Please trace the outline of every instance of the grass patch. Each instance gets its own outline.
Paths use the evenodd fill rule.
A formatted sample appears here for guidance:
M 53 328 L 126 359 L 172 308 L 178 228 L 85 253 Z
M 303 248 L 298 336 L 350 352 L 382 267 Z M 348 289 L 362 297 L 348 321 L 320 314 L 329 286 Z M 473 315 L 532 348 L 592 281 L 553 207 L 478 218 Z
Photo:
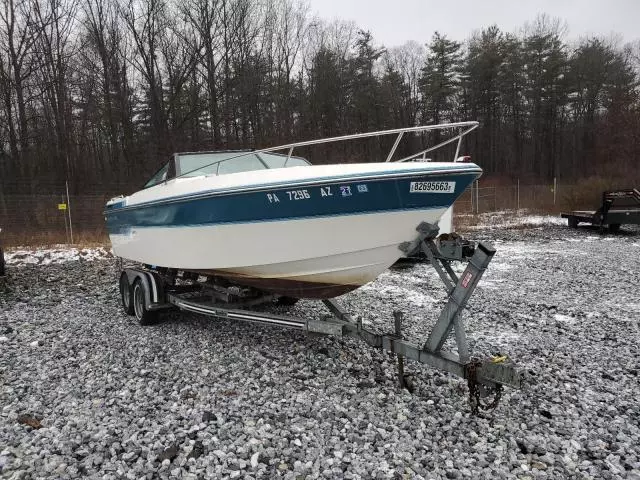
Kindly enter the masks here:
M 74 240 L 73 244 L 69 243 L 69 238 L 65 231 L 36 231 L 1 233 L 0 241 L 5 249 L 9 249 L 17 247 L 34 247 L 49 248 L 63 245 L 67 245 L 79 248 L 106 247 L 110 244 L 108 236 L 102 228 L 98 230 L 74 232 Z
M 626 178 L 617 178 L 590 177 L 579 180 L 575 185 L 567 186 L 562 199 L 568 210 L 576 210 L 580 209 L 593 210 L 597 209 L 602 203 L 602 195 L 605 191 L 626 189 L 638 187 L 637 183 Z

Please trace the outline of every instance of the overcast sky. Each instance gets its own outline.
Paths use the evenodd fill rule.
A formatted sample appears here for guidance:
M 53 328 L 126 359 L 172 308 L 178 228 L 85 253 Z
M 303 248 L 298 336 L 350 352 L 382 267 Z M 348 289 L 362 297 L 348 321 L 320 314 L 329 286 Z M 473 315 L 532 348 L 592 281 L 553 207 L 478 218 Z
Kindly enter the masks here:
M 533 21 L 538 13 L 543 13 L 566 20 L 569 28 L 568 37 L 576 39 L 587 34 L 595 34 L 608 37 L 613 33 L 622 34 L 624 43 L 640 39 L 640 0 L 439 0 L 309 0 L 312 12 L 327 20 L 336 18 L 355 21 L 359 28 L 371 31 L 377 43 L 388 47 L 400 45 L 409 40 L 425 43 L 430 40 L 435 29 L 451 38 L 460 41 L 467 39 L 474 30 L 494 24 L 508 32 L 516 32 L 527 22 Z

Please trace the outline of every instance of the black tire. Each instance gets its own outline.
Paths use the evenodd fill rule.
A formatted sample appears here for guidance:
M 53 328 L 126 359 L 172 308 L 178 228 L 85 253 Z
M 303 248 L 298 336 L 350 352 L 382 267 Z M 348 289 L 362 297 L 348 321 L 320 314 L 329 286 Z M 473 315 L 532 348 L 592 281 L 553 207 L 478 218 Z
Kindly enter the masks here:
M 134 308 L 132 300 L 133 291 L 128 279 L 126 272 L 122 272 L 119 282 L 119 286 L 121 301 L 124 310 L 126 314 L 131 316 L 134 315 Z
M 615 233 L 619 231 L 620 229 L 621 224 L 609 224 L 608 227 L 610 232 Z
M 577 219 L 573 217 L 569 217 L 568 220 L 568 226 L 571 228 L 577 228 L 579 223 Z
M 154 324 L 157 321 L 158 311 L 151 311 L 146 308 L 145 301 L 145 292 L 143 283 L 140 279 L 136 279 L 133 286 L 133 301 L 134 313 L 140 325 L 145 326 Z

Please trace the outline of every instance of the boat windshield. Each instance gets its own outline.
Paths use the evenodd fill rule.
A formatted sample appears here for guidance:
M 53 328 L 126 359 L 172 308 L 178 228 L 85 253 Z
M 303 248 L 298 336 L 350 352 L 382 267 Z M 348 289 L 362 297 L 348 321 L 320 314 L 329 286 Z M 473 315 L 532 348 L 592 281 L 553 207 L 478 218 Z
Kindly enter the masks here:
M 282 154 L 270 153 L 266 153 L 261 153 L 256 154 L 270 169 L 277 168 L 285 168 L 297 166 L 307 166 L 311 164 L 305 159 L 301 157 L 295 157 L 291 156 L 287 161 L 287 155 Z
M 298 166 L 310 166 L 309 162 L 303 158 L 273 153 L 256 153 L 240 151 L 226 151 L 221 152 L 187 153 L 176 154 L 172 160 L 166 164 L 145 184 L 144 188 L 151 187 L 175 177 L 193 177 L 207 175 L 220 175 L 268 169 L 286 168 Z M 173 167 L 175 160 L 175 170 Z
M 242 152 L 216 152 L 180 154 L 176 155 L 176 170 L 177 176 L 190 177 L 206 175 L 219 175 L 260 170 L 300 166 L 308 166 L 309 164 L 306 160 L 300 157 L 290 157 L 287 161 L 287 155 L 268 153 L 255 153 L 242 155 Z
M 148 188 L 155 185 L 160 183 L 168 179 L 168 175 L 170 164 L 172 162 L 167 162 L 144 186 L 144 188 Z

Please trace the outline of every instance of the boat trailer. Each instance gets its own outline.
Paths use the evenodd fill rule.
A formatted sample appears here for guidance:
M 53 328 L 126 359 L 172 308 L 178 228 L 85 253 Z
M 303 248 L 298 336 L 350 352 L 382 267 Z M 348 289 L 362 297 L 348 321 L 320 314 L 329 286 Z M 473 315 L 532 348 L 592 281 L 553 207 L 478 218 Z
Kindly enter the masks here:
M 406 253 L 415 252 L 418 247 L 436 270 L 448 293 L 448 299 L 426 341 L 421 345 L 405 340 L 402 335 L 403 312 L 394 312 L 394 333 L 379 334 L 367 329 L 360 318 L 354 318 L 334 299 L 321 300 L 332 315 L 321 319 L 306 319 L 249 310 L 248 307 L 280 300 L 283 305 L 295 300 L 272 295 L 258 294 L 242 287 L 226 285 L 215 278 L 206 278 L 205 282 L 198 281 L 202 276 L 186 272 L 150 267 L 123 267 L 121 258 L 119 286 L 122 304 L 127 314 L 135 316 L 142 325 L 155 323 L 159 311 L 175 308 L 218 318 L 247 321 L 296 329 L 312 334 L 359 338 L 369 345 L 396 355 L 400 387 L 406 387 L 404 369 L 405 358 L 429 365 L 467 380 L 472 413 L 496 407 L 504 385 L 520 389 L 525 374 L 516 368 L 503 356 L 482 361 L 471 357 L 461 314 L 495 253 L 492 246 L 482 243 L 469 247 L 471 243 L 455 236 L 438 236 L 439 227 L 425 222 L 418 226 L 419 237 L 413 242 L 407 242 L 399 246 Z M 453 331 L 457 352 L 442 350 L 445 342 Z M 461 276 L 457 276 L 451 265 L 455 261 L 467 262 L 467 266 Z M 480 398 L 494 396 L 492 402 L 484 404 Z

